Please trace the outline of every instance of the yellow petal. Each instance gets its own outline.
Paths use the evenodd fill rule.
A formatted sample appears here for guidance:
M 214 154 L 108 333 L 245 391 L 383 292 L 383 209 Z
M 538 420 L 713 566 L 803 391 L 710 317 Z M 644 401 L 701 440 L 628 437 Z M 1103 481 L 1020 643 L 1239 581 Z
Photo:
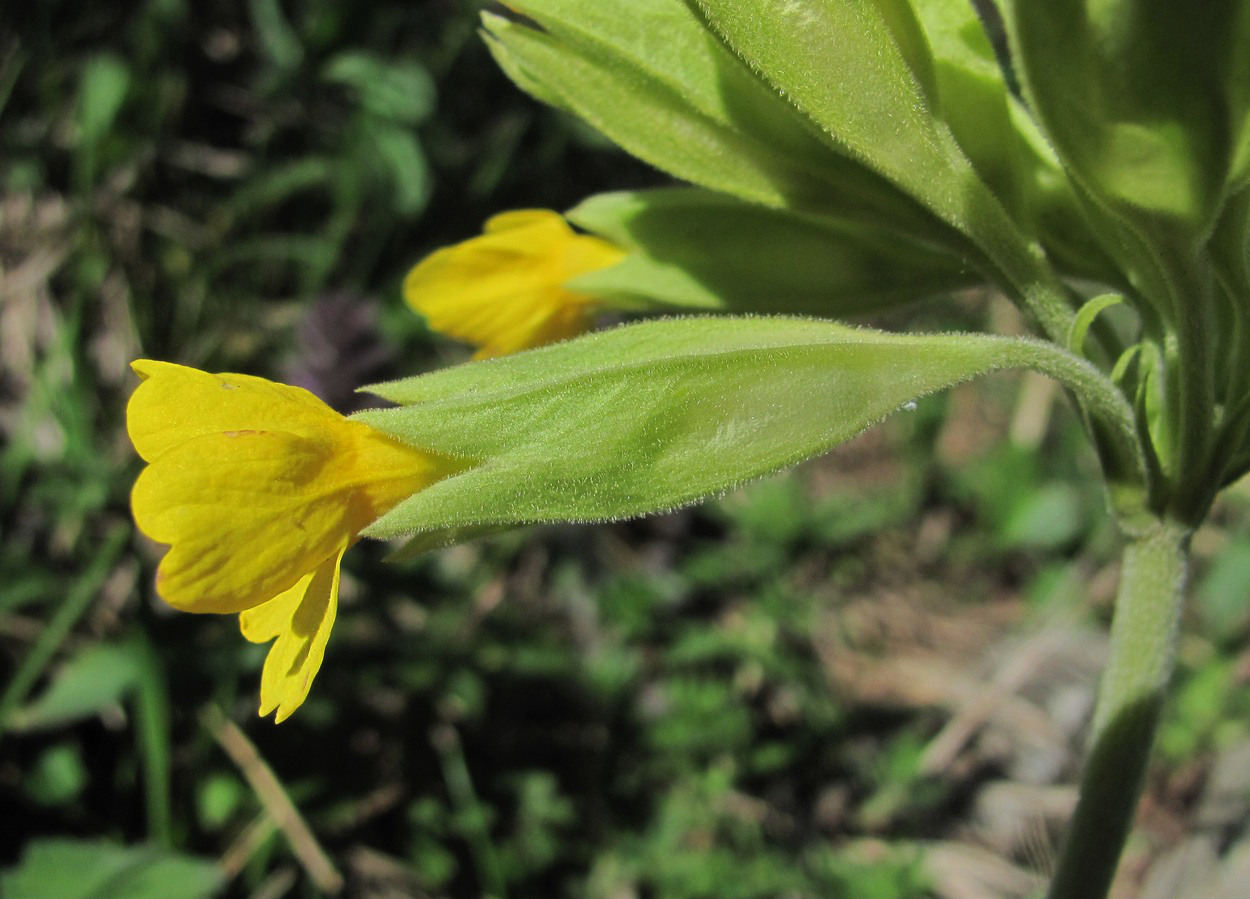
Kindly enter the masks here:
M 157 590 L 170 605 L 193 612 L 239 612 L 284 592 L 393 505 L 455 469 L 451 463 L 381 435 L 364 424 L 343 418 L 305 391 L 245 376 L 216 376 L 159 363 L 140 363 L 136 368 L 148 376 L 129 405 L 133 439 L 152 460 L 132 489 L 132 509 L 137 526 L 154 541 L 171 545 L 158 570 Z
M 265 603 L 240 614 L 240 624 L 243 635 L 251 642 L 275 641 L 268 654 L 262 671 L 259 714 L 265 716 L 276 710 L 275 723 L 280 723 L 292 714 L 306 699 L 312 682 L 321 666 L 330 632 L 336 617 L 341 558 L 346 548 L 345 544 L 288 590 Z
M 171 545 L 157 571 L 157 590 L 168 603 L 187 612 L 240 612 L 289 588 L 355 533 L 360 515 L 353 515 L 352 497 L 335 473 L 333 443 L 279 432 L 252 431 L 200 436 L 166 451 L 140 474 L 131 494 L 132 511 L 138 528 L 155 541 Z
M 152 461 L 165 451 L 196 436 L 229 431 L 266 430 L 283 430 L 298 434 L 316 434 L 329 423 L 342 418 L 315 396 L 304 389 L 251 376 L 235 374 L 211 374 L 181 365 L 150 360 L 136 360 L 131 367 L 143 380 L 132 395 L 127 407 L 127 431 L 138 453 L 146 461 Z
M 262 674 L 261 715 L 277 710 L 277 721 L 285 720 L 304 700 L 321 662 L 335 616 L 341 557 L 366 525 L 425 486 L 460 469 L 463 465 L 394 440 L 360 422 L 343 418 L 307 391 L 243 375 L 213 375 L 176 365 L 142 360 L 132 366 L 142 379 L 127 409 L 128 430 L 139 452 L 149 463 L 135 483 L 130 501 L 137 526 L 150 538 L 170 546 L 157 571 L 157 590 L 173 606 L 193 612 L 239 612 L 244 637 L 256 642 L 275 639 Z
M 306 574 L 292 587 L 269 600 L 239 613 L 240 631 L 248 641 L 254 643 L 266 643 L 276 638 L 290 628 L 292 618 L 307 592 L 307 588 L 316 572 L 316 568 Z
M 486 223 L 483 235 L 433 253 L 410 272 L 403 287 L 408 304 L 425 316 L 432 328 L 479 346 L 478 357 L 505 354 L 571 337 L 586 330 L 591 323 L 587 307 L 593 298 L 563 287 L 571 279 L 619 263 L 625 255 L 619 248 L 596 237 L 576 234 L 559 214 L 546 210 L 518 210 L 497 215 Z
M 560 226 L 564 221 L 562 217 L 550 210 L 544 209 L 522 209 L 506 211 L 495 215 L 487 220 L 483 228 L 484 233 L 490 234 L 529 229 L 541 229 L 550 235 L 559 235 L 562 230 Z

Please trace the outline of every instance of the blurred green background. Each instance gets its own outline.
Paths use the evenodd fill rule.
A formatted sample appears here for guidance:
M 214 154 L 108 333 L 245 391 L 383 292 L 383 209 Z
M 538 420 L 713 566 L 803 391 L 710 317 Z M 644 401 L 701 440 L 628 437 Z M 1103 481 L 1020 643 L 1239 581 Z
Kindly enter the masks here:
M 494 68 L 476 33 L 477 5 L 449 0 L 360 4 L 153 0 L 94 5 L 35 0 L 0 13 L 0 891 L 5 897 L 386 896 L 797 897 L 1024 896 L 1041 884 L 1068 811 L 1116 578 L 1117 542 L 1103 511 L 1093 459 L 1063 399 L 1039 379 L 1003 375 L 929 400 L 821 460 L 696 508 L 616 526 L 538 528 L 385 566 L 385 546 L 360 544 L 347 558 L 339 624 L 309 702 L 280 727 L 254 716 L 263 648 L 244 643 L 234 619 L 177 614 L 153 596 L 157 548 L 132 531 L 126 497 L 139 467 L 122 428 L 131 359 L 143 356 L 300 382 L 346 412 L 357 385 L 457 362 L 468 353 L 431 336 L 398 295 L 404 271 L 430 249 L 473 235 L 491 213 L 526 205 L 564 209 L 594 191 L 665 183 L 583 126 L 526 99 Z M 1122 887 L 1128 896 L 1160 879 L 1158 860 L 1207 848 L 1233 863 L 1246 825 L 1250 751 L 1246 596 L 1250 591 L 1250 490 L 1234 487 L 1196 542 L 1198 561 L 1177 689 Z M 912 308 L 878 325 L 1019 329 L 1008 306 L 973 294 Z

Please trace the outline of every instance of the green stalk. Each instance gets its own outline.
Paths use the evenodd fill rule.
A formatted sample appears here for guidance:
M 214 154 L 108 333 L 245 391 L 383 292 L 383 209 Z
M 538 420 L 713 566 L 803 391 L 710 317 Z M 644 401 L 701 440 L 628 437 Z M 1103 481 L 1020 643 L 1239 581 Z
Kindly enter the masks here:
M 1151 466 L 1140 440 L 1133 409 L 1119 387 L 1087 360 L 1054 343 L 1040 340 L 1019 339 L 1014 342 L 1015 364 L 1037 371 L 1054 379 L 1073 392 L 1090 424 L 1090 432 L 1104 460 L 1104 473 L 1108 480 L 1109 497 L 1122 520 L 1136 517 L 1154 486 Z
M 1078 803 L 1068 830 L 1048 896 L 1054 899 L 1104 899 L 1110 887 L 1137 807 L 1166 689 L 1173 670 L 1177 632 L 1184 597 L 1190 529 L 1160 520 L 1150 528 L 1134 534 L 1125 550 L 1111 634 L 1110 657 L 1102 678 Z
M 1215 404 L 1214 323 L 1214 286 L 1210 266 L 1201 264 L 1191 254 L 1185 254 L 1172 266 L 1174 282 L 1184 276 L 1184 283 L 1176 303 L 1176 330 L 1179 354 L 1177 370 L 1180 397 L 1176 415 L 1178 435 L 1176 487 L 1172 508 L 1187 521 L 1198 523 L 1207 513 L 1218 485 L 1210 479 Z

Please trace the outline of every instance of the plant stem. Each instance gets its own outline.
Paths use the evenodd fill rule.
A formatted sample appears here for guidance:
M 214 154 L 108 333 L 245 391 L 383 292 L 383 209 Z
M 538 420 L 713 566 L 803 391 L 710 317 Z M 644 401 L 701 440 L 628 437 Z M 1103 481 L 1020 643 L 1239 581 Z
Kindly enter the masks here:
M 1184 597 L 1190 529 L 1170 522 L 1157 521 L 1149 528 L 1134 534 L 1124 553 L 1111 637 L 1110 657 L 1102 678 L 1078 803 L 1068 830 L 1048 896 L 1054 899 L 1103 899 L 1109 889 L 1134 816 L 1166 689 L 1173 669 L 1177 631 Z
M 1198 522 L 1205 516 L 1218 485 L 1210 480 L 1214 416 L 1216 401 L 1213 329 L 1215 320 L 1213 279 L 1208 266 L 1203 266 L 1192 254 L 1183 253 L 1173 262 L 1171 282 L 1181 282 L 1176 303 L 1176 332 L 1178 344 L 1177 372 L 1178 384 L 1176 487 L 1172 508 L 1187 521 Z
M 1109 452 L 1111 457 L 1104 459 L 1104 471 L 1109 481 L 1110 497 L 1122 520 L 1135 513 L 1142 502 L 1122 502 L 1123 487 L 1132 485 L 1144 497 L 1152 491 L 1152 472 L 1138 435 L 1134 412 L 1121 390 L 1106 376 L 1085 359 L 1052 342 L 1019 338 L 1014 344 L 1015 364 L 1032 369 L 1055 379 L 1073 392 L 1091 425 L 1091 433 L 1100 444 L 1100 452 Z

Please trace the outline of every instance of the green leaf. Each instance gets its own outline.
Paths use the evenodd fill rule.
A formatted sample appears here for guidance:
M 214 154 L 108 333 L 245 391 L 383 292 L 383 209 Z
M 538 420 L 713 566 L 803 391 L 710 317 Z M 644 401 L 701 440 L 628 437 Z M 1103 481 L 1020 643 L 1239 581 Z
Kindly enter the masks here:
M 170 854 L 146 847 L 127 847 L 101 841 L 93 842 L 43 838 L 27 844 L 20 864 L 0 877 L 0 893 L 8 899 L 147 899 L 201 899 L 217 894 L 224 885 L 223 873 L 214 863 L 194 857 Z
M 432 78 L 422 66 L 412 61 L 390 61 L 366 52 L 348 51 L 334 56 L 325 66 L 322 76 L 326 81 L 343 85 L 355 91 L 364 107 L 376 116 L 404 125 L 412 126 L 424 121 L 435 108 L 436 89 Z
M 1107 309 L 1122 303 L 1124 298 L 1119 294 L 1111 293 L 1097 295 L 1084 303 L 1073 318 L 1067 341 L 1067 349 L 1081 355 L 1089 329 L 1100 314 Z
M 134 654 L 132 643 L 120 644 L 97 644 L 88 647 L 72 658 L 58 673 L 46 689 L 28 705 L 14 714 L 11 726 L 15 729 L 49 728 L 94 715 L 103 709 L 121 702 L 135 685 L 140 674 L 141 660 Z
M 89 781 L 89 775 L 79 747 L 75 743 L 66 742 L 47 748 L 24 772 L 21 785 L 23 791 L 32 801 L 45 806 L 66 806 L 78 798 Z
M 964 180 L 972 170 L 933 112 L 933 88 L 925 85 L 933 61 L 905 0 L 793 0 L 782 5 L 769 0 L 697 0 L 710 23 L 745 61 L 825 133 L 842 152 L 868 165 L 948 221 L 963 226 Z
M 696 2 L 726 43 L 825 134 L 832 147 L 872 169 L 971 241 L 1009 284 L 1022 292 L 1050 279 L 1015 222 L 969 161 L 940 112 L 940 86 L 944 82 L 953 90 L 949 65 L 933 85 L 929 81 L 933 60 L 928 47 L 917 45 L 917 24 L 907 0 L 786 0 L 689 0 Z M 1032 309 L 1051 331 L 1062 325 L 1059 311 Z M 959 117 L 965 133 L 975 126 L 975 111 L 966 111 Z
M 111 130 L 129 90 L 131 79 L 130 71 L 123 60 L 111 54 L 102 54 L 93 57 L 87 62 L 82 73 L 77 112 L 78 137 L 84 143 L 89 145 L 97 143 Z
M 1250 4 L 1244 0 L 1237 0 L 1237 8 L 1233 15 L 1228 41 L 1235 51 L 1223 61 L 1226 68 L 1223 73 L 1222 86 L 1225 93 L 1232 155 L 1227 191 L 1231 194 L 1250 187 L 1250 54 L 1245 50 L 1250 44 Z
M 603 520 L 649 513 L 689 503 L 826 451 L 921 396 L 984 373 L 1030 360 L 1038 345 L 1023 340 L 975 335 L 895 335 L 804 318 L 722 318 L 654 320 L 511 356 L 463 365 L 415 378 L 368 388 L 382 397 L 408 406 L 360 413 L 357 418 L 403 441 L 468 461 L 468 468 L 415 494 L 365 531 L 376 538 L 443 528 L 563 520 Z
M 215 831 L 223 828 L 239 810 L 245 807 L 250 794 L 247 788 L 233 775 L 217 772 L 200 779 L 197 785 L 196 805 L 197 819 L 201 827 L 209 831 Z
M 1072 484 L 1055 483 L 1042 486 L 1019 497 L 1001 530 L 1000 538 L 1008 545 L 1046 551 L 1056 551 L 1077 543 L 1088 527 L 1087 512 L 1083 494 Z
M 256 172 L 244 186 L 231 195 L 225 205 L 236 217 L 243 218 L 267 213 L 274 207 L 291 199 L 302 192 L 327 189 L 334 177 L 334 165 L 332 160 L 324 157 L 310 156 L 280 163 L 270 168 Z
M 1244 632 L 1250 613 L 1250 542 L 1243 538 L 1231 544 L 1216 557 L 1195 591 L 1196 606 L 1209 632 L 1219 640 L 1231 642 Z
M 810 167 L 805 171 L 799 160 L 824 155 L 818 141 L 803 131 L 797 119 L 778 116 L 776 144 L 783 146 L 789 141 L 801 148 L 792 161 L 759 138 L 757 130 L 741 127 L 718 86 L 726 77 L 736 81 L 739 92 L 757 94 L 756 108 L 768 108 L 757 99 L 765 91 L 678 3 L 644 0 L 642 10 L 594 11 L 590 3 L 560 2 L 519 3 L 516 10 L 534 19 L 543 30 L 489 14 L 483 17 L 491 48 L 506 72 L 514 76 L 518 63 L 529 77 L 516 80 L 543 99 L 576 113 L 631 152 L 686 179 L 773 205 L 785 205 L 788 196 L 816 192 L 819 177 Z
M 1019 207 L 1011 209 L 1026 232 L 1040 238 L 1050 262 L 1065 274 L 1127 289 L 1123 273 L 1103 244 L 1107 243 L 1106 228 L 1092 222 L 1090 205 L 1082 201 L 1053 149 L 1025 106 L 1013 97 L 1009 104 L 1015 132 L 1020 138 L 1018 160 L 1023 172 L 1017 186 L 1020 192 Z
M 416 137 L 406 128 L 395 125 L 379 123 L 377 127 L 370 129 L 369 134 L 377 158 L 374 164 L 376 169 L 386 173 L 390 189 L 390 202 L 397 213 L 410 215 L 421 210 L 427 202 L 430 190 L 429 169 Z
M 961 148 L 981 177 L 1008 209 L 1015 212 L 1019 206 L 1020 181 L 1027 158 L 1022 149 L 1022 139 L 1012 115 L 1010 94 L 996 55 L 979 17 L 970 0 L 926 0 L 914 4 L 933 56 L 935 87 L 931 101 L 935 110 L 950 128 Z
M 1076 0 L 1009 0 L 1006 7 L 1018 65 L 1032 104 L 1062 158 L 1091 193 L 1138 224 L 1161 220 L 1179 223 L 1194 236 L 1205 229 L 1219 209 L 1237 151 L 1236 140 L 1245 140 L 1250 101 L 1246 47 L 1250 45 L 1250 6 L 1241 0 L 1211 0 L 1199 12 L 1168 0 L 1103 0 L 1097 4 Z
M 258 37 L 265 56 L 280 72 L 287 73 L 294 71 L 303 59 L 304 49 L 299 36 L 289 22 L 278 0 L 248 0 L 248 10 L 255 33 Z
M 612 300 L 614 305 L 654 309 L 676 308 L 753 312 L 786 312 L 838 317 L 879 310 L 892 305 L 978 283 L 981 279 L 956 257 L 898 233 L 826 216 L 808 215 L 746 203 L 729 196 L 693 187 L 603 194 L 589 198 L 567 214 L 572 222 L 631 251 L 622 263 L 571 281 L 572 288 Z
M 839 210 L 845 216 L 886 223 L 948 242 L 954 238 L 911 200 L 860 163 L 832 149 L 788 103 L 733 55 L 680 0 L 641 0 L 625 5 L 586 0 L 526 0 L 509 5 L 542 28 L 487 13 L 483 18 L 488 44 L 505 73 L 536 97 L 578 115 L 634 155 L 685 180 L 765 205 Z

